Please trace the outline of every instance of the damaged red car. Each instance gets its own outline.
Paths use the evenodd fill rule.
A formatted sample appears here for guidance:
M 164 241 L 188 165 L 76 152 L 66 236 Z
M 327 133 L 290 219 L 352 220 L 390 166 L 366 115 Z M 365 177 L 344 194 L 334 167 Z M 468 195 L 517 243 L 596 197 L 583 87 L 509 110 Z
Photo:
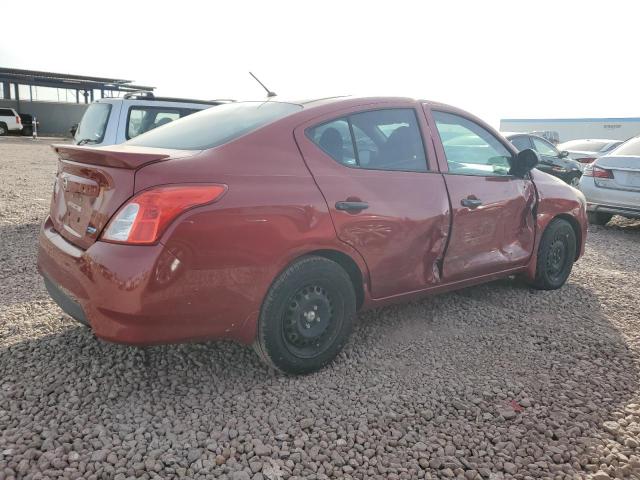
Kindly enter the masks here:
M 50 212 L 40 233 L 38 266 L 50 295 L 69 315 L 89 325 L 98 337 L 118 343 L 141 345 L 226 338 L 252 345 L 266 364 L 288 373 L 307 373 L 323 367 L 339 353 L 349 336 L 356 311 L 517 275 L 541 289 L 557 289 L 565 283 L 576 260 L 583 254 L 586 234 L 585 200 L 581 193 L 559 180 L 535 169 L 538 154 L 531 150 L 518 151 L 487 124 L 462 110 L 433 102 L 403 98 L 357 98 L 342 97 L 300 102 L 270 101 L 229 103 L 206 110 L 146 133 L 122 145 L 99 148 L 55 145 L 59 160 Z

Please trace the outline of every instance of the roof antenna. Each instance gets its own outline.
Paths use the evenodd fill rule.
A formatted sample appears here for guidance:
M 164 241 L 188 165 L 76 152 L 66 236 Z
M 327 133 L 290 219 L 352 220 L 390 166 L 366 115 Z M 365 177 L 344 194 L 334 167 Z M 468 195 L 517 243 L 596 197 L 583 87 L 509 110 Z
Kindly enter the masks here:
M 276 95 L 276 93 L 272 91 L 269 90 L 255 75 L 251 72 L 249 72 L 252 77 L 266 90 L 268 99 L 269 98 L 277 96 Z

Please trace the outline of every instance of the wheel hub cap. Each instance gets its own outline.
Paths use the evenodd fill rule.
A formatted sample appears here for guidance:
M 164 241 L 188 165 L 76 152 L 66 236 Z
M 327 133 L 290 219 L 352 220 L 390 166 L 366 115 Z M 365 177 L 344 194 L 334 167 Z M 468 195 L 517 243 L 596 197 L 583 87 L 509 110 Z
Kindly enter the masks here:
M 556 239 L 552 244 L 549 251 L 547 262 L 547 267 L 549 275 L 557 275 L 561 273 L 564 267 L 565 260 L 566 254 L 566 247 L 564 242 L 560 239 Z
M 314 345 L 321 342 L 331 322 L 333 307 L 325 289 L 316 285 L 301 288 L 291 299 L 285 317 L 284 333 L 286 341 L 295 347 L 304 347 Z

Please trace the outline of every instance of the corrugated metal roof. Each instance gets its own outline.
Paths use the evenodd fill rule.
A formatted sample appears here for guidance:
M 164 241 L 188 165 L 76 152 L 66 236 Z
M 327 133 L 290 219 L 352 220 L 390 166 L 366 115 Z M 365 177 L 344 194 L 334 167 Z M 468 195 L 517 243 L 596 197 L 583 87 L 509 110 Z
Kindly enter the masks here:
M 148 91 L 152 91 L 156 87 L 147 86 L 133 85 L 131 80 L 70 74 L 30 70 L 26 70 L 0 67 L 0 79 L 19 81 L 27 84 L 40 82 L 59 83 L 61 87 L 68 87 L 77 84 L 94 86 L 98 88 L 110 89 L 110 87 L 131 89 Z

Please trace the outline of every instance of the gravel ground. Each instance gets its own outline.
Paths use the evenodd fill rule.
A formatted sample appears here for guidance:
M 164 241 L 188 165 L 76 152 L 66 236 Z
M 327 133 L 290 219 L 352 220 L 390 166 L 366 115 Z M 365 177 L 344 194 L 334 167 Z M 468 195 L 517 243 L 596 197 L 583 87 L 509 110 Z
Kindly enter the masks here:
M 335 363 L 317 374 L 296 378 L 277 375 L 261 366 L 251 349 L 225 342 L 154 347 L 141 349 L 104 343 L 66 316 L 48 298 L 35 268 L 35 246 L 39 225 L 47 212 L 56 158 L 46 143 L 0 138 L 0 480 L 14 478 L 228 478 L 232 479 L 419 478 L 640 478 L 640 285 L 640 223 L 616 219 L 608 227 L 591 228 L 586 255 L 577 265 L 565 288 L 555 292 L 536 292 L 517 282 L 507 280 L 360 315 L 351 341 Z

